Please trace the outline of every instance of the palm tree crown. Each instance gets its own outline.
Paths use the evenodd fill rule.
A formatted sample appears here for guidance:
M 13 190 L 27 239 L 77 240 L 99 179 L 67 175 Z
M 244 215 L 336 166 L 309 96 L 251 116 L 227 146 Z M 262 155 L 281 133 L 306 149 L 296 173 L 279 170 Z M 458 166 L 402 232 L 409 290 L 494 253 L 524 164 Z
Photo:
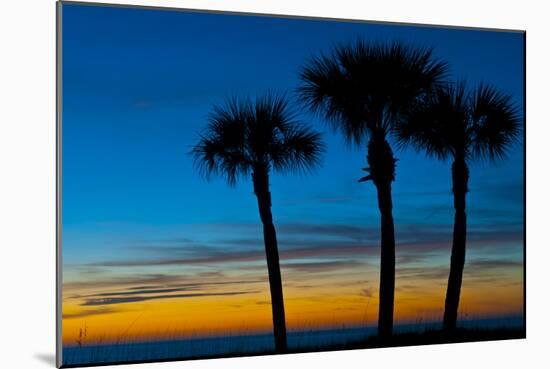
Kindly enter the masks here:
M 192 150 L 195 166 L 208 178 L 213 174 L 224 176 L 230 185 L 235 185 L 238 177 L 247 175 L 261 168 L 268 171 L 272 168 L 276 172 L 306 172 L 320 165 L 322 155 L 324 148 L 320 134 L 309 127 L 298 122 L 294 113 L 290 110 L 288 102 L 283 96 L 268 95 L 254 101 L 247 99 L 243 100 L 231 99 L 223 106 L 216 106 L 209 118 L 208 125 L 198 144 Z
M 411 48 L 401 43 L 385 44 L 367 44 L 359 40 L 356 44 L 338 46 L 331 55 L 323 55 L 310 61 L 302 71 L 300 77 L 304 83 L 299 90 L 302 99 L 311 110 L 322 114 L 333 128 L 341 130 L 345 137 L 350 143 L 361 144 L 372 134 L 381 133 L 385 135 L 391 132 L 394 122 L 418 100 L 424 96 L 443 80 L 446 74 L 447 63 L 434 59 L 432 50 L 424 48 Z
M 521 130 L 521 121 L 518 109 L 512 102 L 511 97 L 500 92 L 493 87 L 486 85 L 481 85 L 473 91 L 467 94 L 465 83 L 460 81 L 456 83 L 443 86 L 409 112 L 406 120 L 402 120 L 396 125 L 395 134 L 398 141 L 401 145 L 411 144 L 418 150 L 423 151 L 428 155 L 442 160 L 459 157 L 467 161 L 482 159 L 493 161 L 504 158 L 509 148 L 519 137 Z

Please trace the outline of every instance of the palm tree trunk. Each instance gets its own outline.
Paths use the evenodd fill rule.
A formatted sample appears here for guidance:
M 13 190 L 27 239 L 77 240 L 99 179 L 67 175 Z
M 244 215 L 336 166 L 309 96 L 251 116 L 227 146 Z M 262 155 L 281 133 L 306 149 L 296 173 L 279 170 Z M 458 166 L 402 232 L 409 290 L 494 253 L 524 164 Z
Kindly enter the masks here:
M 378 332 L 380 338 L 385 339 L 391 337 L 393 326 L 394 300 L 395 278 L 395 244 L 394 225 L 392 205 L 392 183 L 395 178 L 395 166 L 396 160 L 393 155 L 390 145 L 382 134 L 378 135 L 373 135 L 373 139 L 369 142 L 367 160 L 370 167 L 370 172 L 377 190 L 378 200 L 378 205 L 381 217 L 381 259 L 380 274 L 379 307 Z
M 468 190 L 468 185 L 469 171 L 466 163 L 463 157 L 457 157 L 452 165 L 452 174 L 455 215 L 449 277 L 445 303 L 445 307 L 443 323 L 443 327 L 446 332 L 451 333 L 455 330 L 456 326 L 464 266 L 465 262 L 467 222 L 466 215 L 466 194 Z
M 272 220 L 271 205 L 271 197 L 269 189 L 269 178 L 266 168 L 254 169 L 253 177 L 254 191 L 257 198 L 260 216 L 263 226 L 264 241 L 267 261 L 270 290 L 271 296 L 273 326 L 275 343 L 275 349 L 277 353 L 283 353 L 287 351 L 287 341 L 283 293 L 277 241 L 275 228 Z
M 394 306 L 395 272 L 395 247 L 394 224 L 392 212 L 391 183 L 388 183 L 382 186 L 377 186 L 378 194 L 378 201 L 381 218 L 381 255 L 380 278 L 380 290 L 379 294 L 380 298 L 378 329 L 380 338 L 387 338 L 392 335 Z

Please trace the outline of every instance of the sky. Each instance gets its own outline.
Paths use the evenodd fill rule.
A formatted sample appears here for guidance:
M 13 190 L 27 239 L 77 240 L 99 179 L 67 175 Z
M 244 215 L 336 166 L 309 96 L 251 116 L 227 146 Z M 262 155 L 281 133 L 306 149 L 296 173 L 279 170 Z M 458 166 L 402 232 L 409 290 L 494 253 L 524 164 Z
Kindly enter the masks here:
M 360 39 L 378 42 L 402 41 L 413 46 L 433 47 L 436 57 L 449 61 L 453 78 L 466 79 L 469 87 L 488 82 L 511 96 L 523 113 L 523 37 L 521 33 L 319 20 L 153 10 L 63 4 L 62 54 L 62 186 L 63 342 L 74 346 L 81 328 L 85 328 L 90 342 L 119 342 L 121 338 L 139 340 L 267 332 L 271 329 L 271 309 L 261 225 L 250 178 L 243 178 L 231 189 L 220 177 L 207 181 L 194 170 L 189 152 L 206 123 L 212 107 L 230 97 L 258 96 L 267 92 L 287 93 L 301 120 L 323 133 L 327 148 L 322 167 L 309 175 L 271 174 L 273 215 L 279 241 L 287 323 L 289 330 L 375 325 L 378 311 L 379 217 L 373 183 L 356 183 L 365 165 L 365 147 L 350 147 L 319 118 L 303 111 L 295 101 L 299 70 L 312 57 L 331 50 L 335 45 Z M 468 199 L 468 233 L 467 254 L 459 318 L 522 316 L 523 307 L 523 139 L 511 148 L 505 161 L 472 163 Z M 393 190 L 397 261 L 395 314 L 396 324 L 441 319 L 448 273 L 453 218 L 450 163 L 433 160 L 411 150 L 396 150 L 397 175 Z

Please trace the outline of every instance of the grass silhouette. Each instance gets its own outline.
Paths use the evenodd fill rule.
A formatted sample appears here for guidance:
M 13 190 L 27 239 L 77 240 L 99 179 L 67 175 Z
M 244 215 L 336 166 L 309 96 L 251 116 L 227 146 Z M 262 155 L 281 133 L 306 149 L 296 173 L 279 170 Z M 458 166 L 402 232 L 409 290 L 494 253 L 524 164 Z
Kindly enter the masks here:
M 261 333 L 253 332 L 243 329 L 217 336 L 204 336 L 195 331 L 191 332 L 184 337 L 173 330 L 166 330 L 161 337 L 145 341 L 121 335 L 113 342 L 106 342 L 103 335 L 93 343 L 65 347 L 63 351 L 63 367 L 79 366 L 83 364 L 100 365 L 115 363 L 143 362 L 199 359 L 272 354 L 276 353 L 273 334 L 271 332 Z M 525 331 L 522 325 L 523 320 L 518 317 L 502 317 L 493 319 L 474 319 L 461 321 L 459 327 L 451 334 L 441 329 L 440 320 L 430 320 L 419 318 L 410 323 L 397 325 L 394 333 L 391 338 L 378 337 L 376 327 L 352 326 L 343 325 L 328 329 L 305 325 L 288 331 L 288 353 L 331 351 L 434 344 L 514 339 L 525 338 Z

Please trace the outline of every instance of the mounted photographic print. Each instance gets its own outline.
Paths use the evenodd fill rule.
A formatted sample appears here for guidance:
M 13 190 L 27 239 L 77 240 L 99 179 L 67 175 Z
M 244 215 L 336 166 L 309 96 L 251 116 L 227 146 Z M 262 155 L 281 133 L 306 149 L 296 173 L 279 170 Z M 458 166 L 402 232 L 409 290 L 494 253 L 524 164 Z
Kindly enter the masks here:
M 160 8 L 59 2 L 58 17 L 58 366 L 68 367 L 399 346 L 525 338 L 525 61 L 525 32 Z

